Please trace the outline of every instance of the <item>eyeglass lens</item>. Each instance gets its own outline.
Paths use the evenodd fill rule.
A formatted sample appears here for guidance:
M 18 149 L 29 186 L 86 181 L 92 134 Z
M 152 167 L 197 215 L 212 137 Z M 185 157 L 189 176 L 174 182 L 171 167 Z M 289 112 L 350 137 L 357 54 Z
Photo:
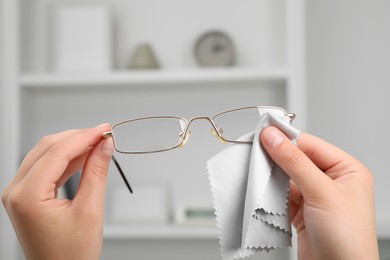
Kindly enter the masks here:
M 217 115 L 212 118 L 218 129 L 220 133 L 223 138 L 230 141 L 234 141 L 247 134 L 253 132 L 257 128 L 261 114 L 266 112 L 277 113 L 281 115 L 285 114 L 284 110 L 273 108 L 261 108 L 251 107 L 249 108 L 239 109 L 226 112 Z
M 183 119 L 172 117 L 165 117 L 161 118 L 157 117 L 150 117 L 137 120 L 131 120 L 124 123 L 120 124 L 113 128 L 113 133 L 116 147 L 118 151 L 125 152 L 147 152 L 158 151 L 171 148 L 179 145 L 182 139 L 181 134 L 186 123 Z

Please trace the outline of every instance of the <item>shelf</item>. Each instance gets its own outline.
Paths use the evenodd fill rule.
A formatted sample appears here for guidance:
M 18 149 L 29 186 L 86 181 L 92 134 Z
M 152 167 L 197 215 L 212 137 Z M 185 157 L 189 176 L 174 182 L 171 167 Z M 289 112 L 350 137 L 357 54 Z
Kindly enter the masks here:
M 217 228 L 214 226 L 184 226 L 166 225 L 158 226 L 160 225 L 152 226 L 132 226 L 110 225 L 105 225 L 103 233 L 104 239 L 217 239 L 218 235 L 217 232 Z
M 98 86 L 102 87 L 107 86 L 107 87 L 127 85 L 131 86 L 161 84 L 183 84 L 188 83 L 236 82 L 265 81 L 286 80 L 288 76 L 287 70 L 283 68 L 278 68 L 270 70 L 235 68 L 217 68 L 215 69 L 170 70 L 142 71 L 133 72 L 127 71 L 122 71 L 102 73 L 66 73 L 24 74 L 21 75 L 20 84 L 23 88 L 37 88 L 60 87 L 91 87 Z
M 386 222 L 380 222 L 382 221 L 378 222 L 377 221 L 376 227 L 377 225 L 377 235 L 378 239 L 389 240 L 390 240 L 390 223 Z
M 216 226 L 183 226 L 171 225 L 139 226 L 105 225 L 103 234 L 105 239 L 218 239 L 218 232 Z M 390 225 L 386 225 L 385 223 L 377 223 L 377 235 L 378 239 L 383 240 L 390 240 Z

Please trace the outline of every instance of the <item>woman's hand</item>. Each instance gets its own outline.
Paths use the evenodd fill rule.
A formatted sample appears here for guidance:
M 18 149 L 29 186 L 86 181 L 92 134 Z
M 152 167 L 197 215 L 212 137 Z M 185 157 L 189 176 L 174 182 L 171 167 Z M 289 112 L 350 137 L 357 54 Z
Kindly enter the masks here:
M 2 194 L 2 201 L 10 218 L 24 252 L 27 259 L 84 259 L 99 259 L 102 245 L 102 238 L 104 201 L 107 173 L 111 157 L 114 149 L 111 139 L 102 139 L 102 133 L 111 129 L 108 123 L 95 128 L 79 130 L 72 130 L 45 137 L 28 154 L 21 165 L 15 177 Z M 64 184 L 69 177 L 82 168 L 83 169 L 79 188 L 74 200 L 57 199 L 57 189 Z
M 353 157 L 332 145 L 316 137 L 306 134 L 301 135 L 297 146 L 291 143 L 283 133 L 276 128 L 271 127 L 264 130 L 261 135 L 261 140 L 266 150 L 273 159 L 292 179 L 290 189 L 290 203 L 292 222 L 298 232 L 298 259 L 379 259 L 376 235 L 374 207 L 374 182 L 373 177 L 368 169 Z

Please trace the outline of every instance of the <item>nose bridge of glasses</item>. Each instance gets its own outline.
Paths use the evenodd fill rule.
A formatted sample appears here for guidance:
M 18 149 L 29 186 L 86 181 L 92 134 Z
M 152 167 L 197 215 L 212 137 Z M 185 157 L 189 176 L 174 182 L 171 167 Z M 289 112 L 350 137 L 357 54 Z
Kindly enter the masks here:
M 187 126 L 185 133 L 186 136 L 189 130 L 187 129 L 189 129 L 192 122 L 198 120 L 205 120 L 209 122 L 212 126 L 212 127 L 211 131 L 213 135 L 217 137 L 220 141 L 224 143 L 226 142 L 221 136 L 222 129 L 219 129 L 212 119 L 210 117 L 204 116 L 196 116 L 198 117 L 194 117 L 189 120 Z
M 213 120 L 210 118 L 206 116 L 196 116 L 198 117 L 194 117 L 189 120 L 187 125 L 187 129 L 188 129 L 193 121 L 200 120 L 207 120 L 209 123 L 210 121 L 210 123 L 215 130 L 218 130 Z

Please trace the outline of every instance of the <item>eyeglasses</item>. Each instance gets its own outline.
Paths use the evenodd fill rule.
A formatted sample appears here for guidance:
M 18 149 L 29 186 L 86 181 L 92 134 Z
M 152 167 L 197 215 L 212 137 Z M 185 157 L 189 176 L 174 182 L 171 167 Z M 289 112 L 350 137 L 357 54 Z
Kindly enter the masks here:
M 113 125 L 111 131 L 103 133 L 104 138 L 112 137 L 115 149 L 117 152 L 125 154 L 141 154 L 154 153 L 166 151 L 181 147 L 185 145 L 191 133 L 190 128 L 191 123 L 197 120 L 206 120 L 210 122 L 212 126 L 211 132 L 224 143 L 231 143 L 252 144 L 251 140 L 244 140 L 239 138 L 255 130 L 260 118 L 264 113 L 269 113 L 288 117 L 291 122 L 295 118 L 295 114 L 286 112 L 283 108 L 267 106 L 249 106 L 223 111 L 211 117 L 203 116 L 198 116 L 194 117 L 189 120 L 176 116 L 153 116 L 137 118 L 126 120 Z M 119 166 L 118 162 L 113 158 L 128 188 L 132 192 L 129 184 Z

